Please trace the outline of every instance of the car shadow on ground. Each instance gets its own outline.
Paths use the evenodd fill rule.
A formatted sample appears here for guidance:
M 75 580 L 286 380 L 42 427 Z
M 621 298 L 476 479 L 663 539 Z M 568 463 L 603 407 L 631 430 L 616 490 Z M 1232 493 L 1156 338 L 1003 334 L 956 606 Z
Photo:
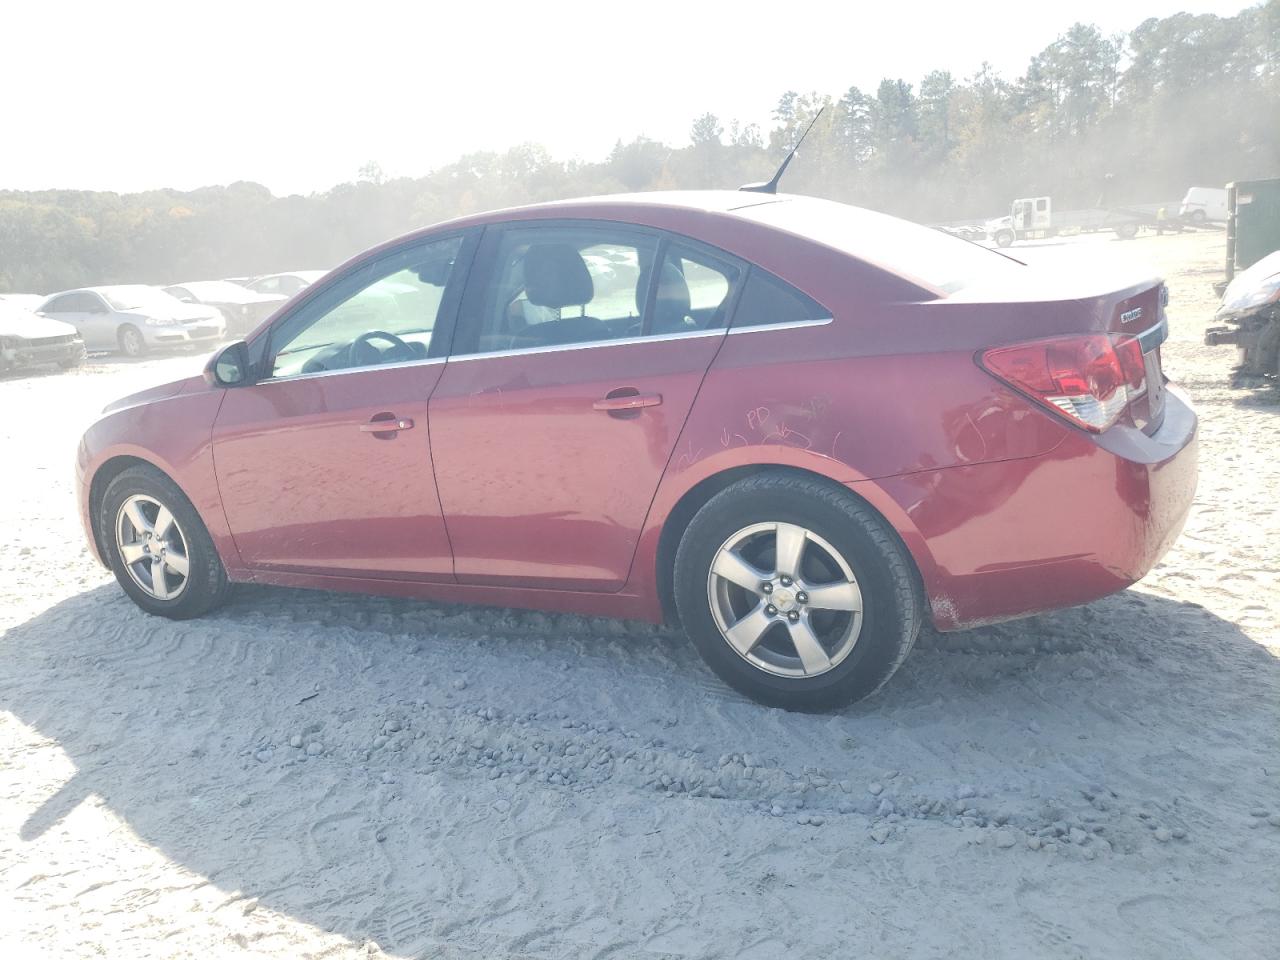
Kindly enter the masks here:
M 1271 413 L 1280 412 L 1280 383 L 1274 383 L 1239 389 L 1233 397 L 1233 402 L 1237 407 Z
M 370 936 L 389 947 L 414 945 L 388 926 L 386 903 L 421 904 L 436 936 L 483 919 L 450 899 L 437 876 L 443 835 L 483 860 L 496 835 L 534 807 L 509 806 L 498 824 L 485 800 L 443 829 L 449 805 L 498 789 L 487 758 L 470 741 L 531 751 L 533 742 L 577 735 L 582 727 L 681 756 L 750 751 L 784 771 L 817 758 L 863 779 L 890 766 L 922 770 L 926 754 L 955 781 L 1072 779 L 1077 771 L 1048 771 L 1068 755 L 1082 779 L 1103 781 L 1122 793 L 1132 778 L 1213 776 L 1239 759 L 1223 749 L 1253 731 L 1280 731 L 1275 658 L 1243 632 L 1200 606 L 1130 591 L 1088 606 L 1007 625 L 942 635 L 927 632 L 898 676 L 879 696 L 833 716 L 805 716 L 760 708 L 722 688 L 676 631 L 592 619 L 266 588 L 241 588 L 231 604 L 204 620 L 178 623 L 145 616 L 110 584 L 79 594 L 8 630 L 0 641 L 0 705 L 63 752 L 76 770 L 25 817 L 19 838 L 37 842 L 94 795 L 165 856 L 228 890 L 357 941 Z M 1012 751 L 1011 733 L 1040 739 L 1043 760 Z M 564 798 L 584 786 L 531 781 L 526 790 Z M 347 868 L 382 854 L 394 866 L 368 873 Z M 436 762 L 432 747 L 460 744 L 454 761 Z M 295 744 L 313 738 L 324 745 L 313 757 Z M 417 732 L 396 756 L 396 730 Z M 1275 742 L 1236 745 L 1274 756 Z M 855 812 L 839 819 L 863 830 L 869 821 Z M 1199 801 L 1194 786 L 1178 785 L 1191 805 Z

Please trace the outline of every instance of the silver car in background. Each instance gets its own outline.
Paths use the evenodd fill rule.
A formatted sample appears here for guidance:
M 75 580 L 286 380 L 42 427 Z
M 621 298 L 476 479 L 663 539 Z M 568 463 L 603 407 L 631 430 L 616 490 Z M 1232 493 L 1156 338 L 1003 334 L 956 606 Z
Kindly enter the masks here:
M 165 287 L 165 292 L 185 303 L 206 305 L 218 309 L 223 315 L 226 322 L 228 335 L 232 337 L 242 337 L 254 329 L 288 299 L 286 295 L 261 293 L 249 289 L 237 283 L 225 280 L 183 282 Z
M 259 293 L 280 295 L 291 297 L 327 274 L 326 270 L 302 270 L 258 276 L 244 284 L 247 288 Z
M 186 304 L 157 288 L 144 285 L 120 285 L 83 288 L 54 294 L 47 299 L 38 311 L 41 315 L 72 324 L 80 333 L 88 351 L 118 351 L 130 357 L 141 356 L 150 349 L 211 345 L 225 338 L 226 325 L 222 314 L 216 308 L 197 304 Z

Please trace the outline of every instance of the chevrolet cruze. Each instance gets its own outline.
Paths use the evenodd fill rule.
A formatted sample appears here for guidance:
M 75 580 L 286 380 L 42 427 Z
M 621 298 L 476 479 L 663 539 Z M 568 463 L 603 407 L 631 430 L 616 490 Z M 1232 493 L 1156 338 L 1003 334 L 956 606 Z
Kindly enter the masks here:
M 841 204 L 798 196 L 713 192 L 607 197 L 488 213 L 430 227 L 362 254 L 302 291 L 247 337 L 217 352 L 204 373 L 117 401 L 85 435 L 78 454 L 79 501 L 91 548 L 145 611 L 174 618 L 196 617 L 222 602 L 235 581 L 546 609 L 679 623 L 718 676 L 760 702 L 795 709 L 829 709 L 876 692 L 902 663 L 924 623 L 944 632 L 1094 600 L 1141 579 L 1178 535 L 1195 491 L 1197 416 L 1160 370 L 1166 293 L 1158 279 L 1056 275 L 924 227 Z

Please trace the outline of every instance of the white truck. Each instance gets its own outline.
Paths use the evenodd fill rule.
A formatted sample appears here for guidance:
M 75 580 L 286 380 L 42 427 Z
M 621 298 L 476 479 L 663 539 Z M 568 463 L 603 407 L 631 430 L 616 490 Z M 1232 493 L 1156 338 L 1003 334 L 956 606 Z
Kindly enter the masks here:
M 1216 222 L 1226 222 L 1228 218 L 1228 191 L 1224 188 L 1190 187 L 1182 200 L 1179 211 L 1180 217 L 1193 223 Z
M 1068 230 L 1085 232 L 1111 230 L 1124 239 L 1133 238 L 1142 225 L 1155 225 L 1156 217 L 1136 210 L 1124 209 L 1091 209 L 1054 212 L 1050 196 L 1015 199 L 1012 204 L 1010 215 L 989 221 L 986 225 L 987 235 L 1000 247 L 1007 247 L 1016 240 L 1039 239 L 1051 237 Z

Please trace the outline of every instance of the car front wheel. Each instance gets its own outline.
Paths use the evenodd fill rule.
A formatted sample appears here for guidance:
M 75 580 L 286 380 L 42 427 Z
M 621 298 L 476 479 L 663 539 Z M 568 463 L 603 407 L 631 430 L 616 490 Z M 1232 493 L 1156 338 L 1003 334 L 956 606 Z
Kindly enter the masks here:
M 196 510 L 175 483 L 159 471 L 149 466 L 136 466 L 123 471 L 108 484 L 98 515 L 99 540 L 119 584 L 137 605 L 148 612 L 174 619 L 187 619 L 200 616 L 222 603 L 229 589 L 225 573 L 213 543 Z
M 861 501 L 837 485 L 818 479 L 773 471 L 740 481 L 715 496 L 694 516 L 677 549 L 674 594 L 683 626 L 705 661 L 725 682 L 763 704 L 813 712 L 838 707 L 872 695 L 888 680 L 908 654 L 923 621 L 923 596 L 911 559 L 893 531 Z
M 145 340 L 140 330 L 131 324 L 121 327 L 118 336 L 119 345 L 122 353 L 126 356 L 132 358 L 141 357 L 147 349 Z

